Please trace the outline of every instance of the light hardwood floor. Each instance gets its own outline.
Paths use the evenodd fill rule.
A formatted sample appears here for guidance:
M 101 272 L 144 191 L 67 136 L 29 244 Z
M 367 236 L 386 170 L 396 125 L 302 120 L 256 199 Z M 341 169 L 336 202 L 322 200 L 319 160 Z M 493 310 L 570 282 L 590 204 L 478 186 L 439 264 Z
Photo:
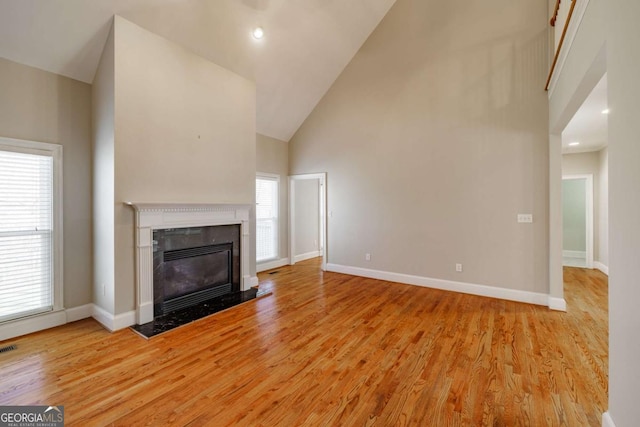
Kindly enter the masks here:
M 318 271 L 318 260 L 310 260 L 291 267 L 282 267 L 277 274 L 260 274 L 260 286 L 274 290 L 272 295 L 209 317 L 147 341 L 127 329 L 111 334 L 89 319 L 5 342 L 17 344 L 18 350 L 0 354 L 0 405 L 45 404 L 65 405 L 67 425 L 87 426 L 120 425 L 258 426 L 395 425 L 441 426 L 468 425 L 507 426 L 600 426 L 601 415 L 607 408 L 608 336 L 607 277 L 596 271 L 565 268 L 567 313 L 553 312 L 546 308 Z

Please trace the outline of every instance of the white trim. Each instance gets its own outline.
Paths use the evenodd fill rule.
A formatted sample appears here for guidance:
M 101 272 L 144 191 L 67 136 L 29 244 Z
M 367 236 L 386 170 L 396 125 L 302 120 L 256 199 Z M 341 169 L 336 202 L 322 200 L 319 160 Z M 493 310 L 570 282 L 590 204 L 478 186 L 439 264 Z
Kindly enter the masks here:
M 132 310 L 124 313 L 119 314 L 113 317 L 113 327 L 112 331 L 116 331 L 122 329 L 124 329 L 128 327 L 136 324 L 136 311 Z
M 136 324 L 136 311 L 131 311 L 116 315 L 115 316 L 99 306 L 94 304 L 92 312 L 92 317 L 108 330 L 112 332 L 129 327 Z
M 286 258 L 282 258 L 261 263 L 256 264 L 256 271 L 257 273 L 273 269 L 282 267 L 287 265 L 291 262 L 290 261 L 288 257 Z
M 17 337 L 57 326 L 64 325 L 67 321 L 67 317 L 64 309 L 30 317 L 12 320 L 0 325 L 0 341 Z
M 587 255 L 587 251 L 577 251 L 563 250 L 563 257 L 571 258 L 575 258 L 586 259 Z
M 327 266 L 327 271 L 364 277 L 425 287 L 474 295 L 545 306 L 549 306 L 550 303 L 548 294 L 544 294 L 490 286 L 423 277 L 398 273 L 367 269 L 363 268 L 339 265 L 329 263 Z
M 93 310 L 93 304 L 86 304 L 81 306 L 71 308 L 66 310 L 66 322 L 69 323 L 88 318 L 92 316 Z
M 571 49 L 579 28 L 585 15 L 589 0 L 576 1 L 575 8 L 566 33 L 565 37 L 551 80 L 549 84 L 548 97 L 552 97 L 556 86 L 565 64 L 567 58 Z
M 577 175 L 563 175 L 562 180 L 585 180 L 585 193 L 586 241 L 586 254 L 585 258 L 586 262 L 586 268 L 593 269 L 594 257 L 594 199 L 593 174 L 579 174 Z
M 566 312 L 567 310 L 566 300 L 564 298 L 560 298 L 549 296 L 548 299 L 548 306 L 551 310 L 560 311 Z
M 250 278 L 248 282 L 248 286 L 251 288 L 256 287 L 259 285 L 259 280 L 257 276 L 254 276 Z
M 298 262 L 304 261 L 309 259 L 316 258 L 322 256 L 322 252 L 320 251 L 313 251 L 304 254 L 296 255 L 294 258 L 294 264 Z
M 594 268 L 600 271 L 608 276 L 609 274 L 609 270 L 608 266 L 607 266 L 602 263 L 598 261 L 594 261 Z
M 262 172 L 256 172 L 256 178 L 261 178 L 273 180 L 280 182 L 280 175 L 278 174 Z
M 294 265 L 296 261 L 294 256 L 295 252 L 295 191 L 294 180 L 317 179 L 320 181 L 320 230 L 322 247 L 321 252 L 322 259 L 321 268 L 325 272 L 327 269 L 328 252 L 327 233 L 327 173 L 312 173 L 306 174 L 291 175 L 288 180 L 289 212 L 288 218 L 289 222 L 289 255 L 290 265 Z
M 88 318 L 93 318 L 97 321 L 104 327 L 111 332 L 129 327 L 136 324 L 136 311 L 131 311 L 117 315 L 113 315 L 97 305 L 91 303 L 80 306 L 19 319 L 13 320 L 0 325 L 0 341 L 9 339 L 32 333 Z M 253 277 L 250 281 L 256 285 L 259 283 L 257 277 Z
M 113 331 L 114 321 L 113 322 L 114 316 L 99 306 L 94 304 L 92 311 L 92 317 L 104 327 L 109 331 Z
M 53 312 L 57 312 L 64 309 L 64 278 L 63 267 L 64 263 L 63 224 L 63 146 L 58 144 L 16 139 L 0 137 L 0 145 L 11 151 L 41 155 L 51 157 L 53 162 L 52 179 L 53 183 L 52 190 L 52 217 L 53 231 L 52 235 L 53 261 L 53 274 L 52 278 L 53 282 L 52 297 L 53 295 L 52 308 Z M 47 329 L 46 325 L 43 329 Z
M 136 282 L 136 320 L 133 324 L 142 324 L 150 322 L 154 319 L 153 308 L 153 230 L 172 228 L 180 228 L 205 226 L 239 224 L 241 228 L 240 242 L 241 260 L 240 264 L 241 290 L 250 290 L 252 281 L 249 269 L 251 264 L 250 259 L 250 205 L 218 204 L 164 203 L 142 203 L 124 202 L 135 210 L 135 238 L 136 258 L 135 262 Z M 99 321 L 109 328 L 110 321 L 101 315 Z M 113 328 L 118 329 L 117 318 Z
M 602 427 L 616 427 L 616 426 L 609 412 L 608 411 L 602 414 Z

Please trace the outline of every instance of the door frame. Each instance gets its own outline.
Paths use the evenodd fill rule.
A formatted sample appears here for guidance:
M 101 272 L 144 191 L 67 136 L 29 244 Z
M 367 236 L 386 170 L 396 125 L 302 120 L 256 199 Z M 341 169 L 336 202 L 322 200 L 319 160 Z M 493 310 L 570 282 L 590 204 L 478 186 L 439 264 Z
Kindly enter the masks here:
M 288 181 L 289 211 L 289 257 L 290 265 L 295 265 L 295 204 L 295 181 L 318 179 L 320 184 L 320 213 L 319 217 L 320 235 L 322 257 L 321 269 L 326 272 L 327 256 L 328 252 L 327 247 L 327 196 L 326 173 L 311 173 L 309 174 L 304 174 L 290 175 Z
M 586 235 L 586 268 L 593 269 L 594 261 L 594 199 L 593 176 L 592 174 L 578 174 L 574 175 L 562 175 L 562 181 L 569 180 L 585 180 L 585 201 Z

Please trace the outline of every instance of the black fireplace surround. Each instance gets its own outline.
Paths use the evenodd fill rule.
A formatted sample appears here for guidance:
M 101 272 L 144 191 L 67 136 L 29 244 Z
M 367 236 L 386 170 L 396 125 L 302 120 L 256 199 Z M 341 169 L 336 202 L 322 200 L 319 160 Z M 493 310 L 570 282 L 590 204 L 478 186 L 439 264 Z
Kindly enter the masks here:
M 170 312 L 198 304 L 209 299 L 240 291 L 240 225 L 230 225 L 210 226 L 154 230 L 153 235 L 153 270 L 154 316 L 160 316 Z

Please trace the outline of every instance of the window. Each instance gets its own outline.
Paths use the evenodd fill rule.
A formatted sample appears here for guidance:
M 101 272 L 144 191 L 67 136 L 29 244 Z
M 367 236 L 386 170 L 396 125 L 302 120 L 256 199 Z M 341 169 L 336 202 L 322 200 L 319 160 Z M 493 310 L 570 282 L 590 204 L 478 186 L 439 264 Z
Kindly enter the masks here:
M 256 179 L 256 261 L 260 262 L 278 258 L 278 191 L 279 177 L 275 175 L 259 174 Z
M 0 138 L 0 322 L 6 321 L 62 308 L 61 261 L 61 217 L 57 211 L 60 207 L 61 195 L 61 165 L 62 147 L 57 145 Z

